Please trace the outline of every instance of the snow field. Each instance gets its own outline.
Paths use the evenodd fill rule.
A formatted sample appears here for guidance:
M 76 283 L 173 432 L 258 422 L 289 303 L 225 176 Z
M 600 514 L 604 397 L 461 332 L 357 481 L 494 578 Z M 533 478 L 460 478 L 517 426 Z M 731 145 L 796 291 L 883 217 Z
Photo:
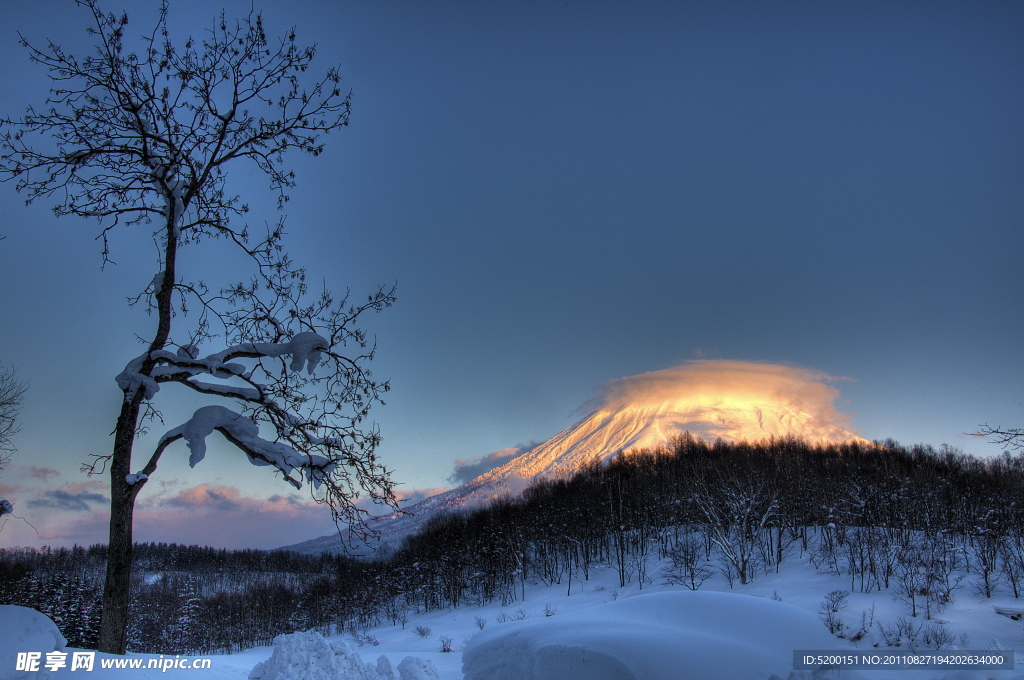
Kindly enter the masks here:
M 441 680 L 480 680 L 472 666 L 482 657 L 500 655 L 495 640 L 510 634 L 521 642 L 501 641 L 501 648 L 522 644 L 541 648 L 541 638 L 550 634 L 556 648 L 578 632 L 572 645 L 598 647 L 613 666 L 612 658 L 625 665 L 642 659 L 653 674 L 634 677 L 661 680 L 772 678 L 770 673 L 741 674 L 723 658 L 704 653 L 706 644 L 697 640 L 710 632 L 704 622 L 720 607 L 696 600 L 689 622 L 684 613 L 664 613 L 669 622 L 645 614 L 647 594 L 691 595 L 733 598 L 739 603 L 716 619 L 728 656 L 746 660 L 748 668 L 764 659 L 773 664 L 769 649 L 783 643 L 780 680 L 804 680 L 815 675 L 792 671 L 792 649 L 874 649 L 874 643 L 883 644 L 879 625 L 892 626 L 901 616 L 919 627 L 927 623 L 922 617 L 910 618 L 905 604 L 895 601 L 892 592 L 851 593 L 839 614 L 848 637 L 861 627 L 862 615 L 875 617 L 867 634 L 857 643 L 829 635 L 818 613 L 828 592 L 850 589 L 849 578 L 819 573 L 805 558 L 789 558 L 777 573 L 760 574 L 755 582 L 730 589 L 722 575 L 713 576 L 695 593 L 679 586 L 666 585 L 660 574 L 667 561 L 652 565 L 648 572 L 652 582 L 640 587 L 636 580 L 620 588 L 618 573 L 610 566 L 594 567 L 590 580 L 546 586 L 542 584 L 526 585 L 525 600 L 411 614 L 404 627 L 387 625 L 369 629 L 359 636 L 364 645 L 356 649 L 366 661 L 385 653 L 394 662 L 408 654 L 434 661 Z M 933 623 L 954 632 L 958 648 L 965 634 L 970 649 L 986 649 L 993 644 L 1010 649 L 1024 649 L 1024 624 L 996 613 L 993 607 L 1024 608 L 1024 603 L 1004 594 L 984 601 L 975 596 L 966 580 L 952 602 Z M 1018 654 L 1016 671 L 859 671 L 816 676 L 827 680 L 1024 680 L 1024 655 Z M 535 663 L 533 670 L 519 669 L 515 680 L 599 680 L 586 665 L 563 662 L 554 674 L 544 674 L 558 660 L 552 649 L 551 656 Z M 601 607 L 625 604 L 636 601 L 636 615 L 604 615 Z M 684 675 L 683 667 L 668 662 L 663 656 L 693 664 L 707 662 L 698 675 Z M 629 644 L 621 643 L 612 652 L 605 636 L 612 632 L 631 632 Z M 454 653 L 440 653 L 441 637 L 453 639 Z M 774 605 L 784 605 L 779 611 L 790 623 L 784 628 L 776 621 Z M 640 652 L 630 645 L 644 645 L 644 638 L 654 640 Z M 489 645 L 490 652 L 473 652 L 477 645 Z M 415 633 L 417 628 L 429 631 L 426 638 Z M 501 680 L 501 675 L 483 675 L 488 680 Z M 817 644 L 809 644 L 805 635 L 816 637 Z M 534 632 L 519 634 L 520 627 Z M 665 632 L 676 625 L 678 632 Z
M 956 599 L 931 622 L 909 616 L 906 604 L 894 600 L 892 591 L 850 594 L 838 614 L 848 638 L 869 622 L 867 633 L 855 643 L 829 635 L 818 613 L 829 591 L 851 590 L 849 578 L 820 573 L 804 558 L 789 558 L 777 573 L 760 574 L 755 582 L 730 589 L 722 575 L 711 577 L 697 592 L 666 584 L 660 572 L 669 562 L 652 564 L 642 590 L 636 580 L 620 588 L 618 573 L 609 566 L 593 568 L 589 581 L 525 587 L 525 600 L 410 614 L 405 625 L 382 625 L 364 630 L 355 638 L 348 635 L 329 638 L 338 648 L 343 641 L 363 665 L 378 671 L 382 654 L 399 680 L 402 661 L 409 655 L 433 663 L 439 680 L 500 680 L 503 676 L 520 680 L 598 680 L 603 678 L 583 656 L 588 646 L 608 660 L 600 668 L 623 670 L 617 678 L 643 680 L 742 680 L 749 678 L 800 680 L 816 676 L 792 671 L 792 649 L 882 648 L 881 626 L 891 626 L 902 617 L 914 626 L 933 625 L 952 632 L 957 648 L 983 649 L 996 646 L 1018 650 L 1016 671 L 863 671 L 817 676 L 829 680 L 1024 680 L 1024 623 L 996 613 L 995 609 L 1024 609 L 1024 603 L 1003 592 L 985 601 L 973 593 L 968 579 L 956 593 Z M 65 669 L 49 674 L 49 678 L 99 680 L 201 677 L 206 680 L 246 680 L 258 663 L 270 661 L 275 649 L 264 646 L 233 655 L 213 655 L 210 670 L 148 670 L 100 669 L 97 653 L 97 668 L 89 674 Z M 46 638 L 44 644 L 57 645 L 53 631 L 20 615 L 12 618 L 6 607 L 0 616 L 0 680 L 24 680 L 12 674 L 14 655 L 32 641 L 14 642 L 15 635 L 27 635 L 30 628 Z M 481 663 L 508 663 L 513 656 L 521 666 L 518 675 L 481 675 Z M 452 653 L 441 653 L 442 637 L 452 639 Z M 296 657 L 295 673 L 313 666 Z M 293 675 L 286 680 L 313 680 L 316 676 Z M 44 680 L 44 673 L 34 673 L 30 680 Z M 692 604 L 676 606 L 687 597 Z M 340 675 L 337 680 L 361 677 Z M 149 658 L 156 655 L 128 655 Z

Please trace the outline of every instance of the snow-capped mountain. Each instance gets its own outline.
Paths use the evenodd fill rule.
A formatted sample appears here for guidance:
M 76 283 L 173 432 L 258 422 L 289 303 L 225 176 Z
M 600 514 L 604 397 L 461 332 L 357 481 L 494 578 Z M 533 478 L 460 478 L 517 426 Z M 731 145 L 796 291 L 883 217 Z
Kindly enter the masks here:
M 862 439 L 832 423 L 799 410 L 781 400 L 742 398 L 726 395 L 696 397 L 689 395 L 680 399 L 599 408 L 566 430 L 521 455 L 457 488 L 433 496 L 407 509 L 410 514 L 402 516 L 388 515 L 374 521 L 385 542 L 396 546 L 403 537 L 415 533 L 435 512 L 481 507 L 503 496 L 520 494 L 534 479 L 567 477 L 586 463 L 606 461 L 622 451 L 659 447 L 686 432 L 707 441 L 719 439 L 729 442 L 756 441 L 772 437 L 795 436 L 809 441 L 843 443 Z M 284 548 L 311 553 L 338 549 L 338 535 L 330 535 Z
M 660 447 L 685 432 L 707 441 L 723 440 L 729 442 L 756 441 L 771 437 L 794 436 L 813 442 L 847 442 L 859 439 L 856 435 L 786 406 L 766 401 L 745 401 L 729 398 L 698 400 L 689 398 L 651 404 L 631 405 L 612 410 L 599 409 L 544 443 L 465 485 L 507 483 L 516 478 L 530 480 L 540 477 L 565 477 L 587 462 L 607 460 L 624 450 Z

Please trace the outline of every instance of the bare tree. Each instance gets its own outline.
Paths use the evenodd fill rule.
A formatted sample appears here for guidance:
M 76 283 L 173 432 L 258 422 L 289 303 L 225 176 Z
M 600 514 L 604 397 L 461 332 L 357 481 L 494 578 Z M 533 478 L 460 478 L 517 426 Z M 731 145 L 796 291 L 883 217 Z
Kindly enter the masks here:
M 256 238 L 241 220 L 249 208 L 227 185 L 226 166 L 247 161 L 264 173 L 281 209 L 295 175 L 282 166 L 284 152 L 294 149 L 318 156 L 322 149 L 321 136 L 348 124 L 350 97 L 341 91 L 336 68 L 311 81 L 306 74 L 316 50 L 296 44 L 294 29 L 278 40 L 268 39 L 258 13 L 233 22 L 220 15 L 202 37 L 174 45 L 167 32 L 167 1 L 160 4 L 157 22 L 134 53 L 124 44 L 128 16 L 104 13 L 95 0 L 76 0 L 89 14 L 95 49 L 89 56 L 73 56 L 52 43 L 39 48 L 22 39 L 32 61 L 47 68 L 54 85 L 43 109 L 29 108 L 23 118 L 2 120 L 0 175 L 33 200 L 52 199 L 55 213 L 97 219 L 104 263 L 110 261 L 109 239 L 119 227 L 150 229 L 158 253 L 151 283 L 132 301 L 155 316 L 155 327 L 140 336 L 145 348 L 115 379 L 124 396 L 114 432 L 113 451 L 83 466 L 90 474 L 109 470 L 111 487 L 110 540 L 99 650 L 125 653 L 134 503 L 166 448 L 181 438 L 189 445 L 192 466 L 205 457 L 206 437 L 217 430 L 255 465 L 269 466 L 297 489 L 306 481 L 315 500 L 328 506 L 338 524 L 360 527 L 365 514 L 352 503 L 362 492 L 393 505 L 392 481 L 374 455 L 380 433 L 364 419 L 390 385 L 374 380 L 364 364 L 374 356 L 374 344 L 355 323 L 367 311 L 380 311 L 394 302 L 394 288 L 380 288 L 357 303 L 309 290 L 304 269 L 293 262 L 283 248 L 284 219 Z M 230 403 L 202 406 L 184 423 L 165 432 L 144 464 L 133 463 L 133 447 L 148 418 L 160 417 L 152 401 L 166 383 Z M 181 250 L 207 247 L 212 239 L 223 239 L 252 265 L 248 280 L 207 286 L 200 271 L 185 276 L 178 264 Z
M 0 364 L 0 470 L 7 463 L 15 449 L 11 440 L 20 430 L 17 420 L 27 387 L 25 383 L 18 379 L 14 368 L 5 368 Z
M 695 478 L 691 482 L 691 500 L 704 517 L 706 530 L 710 539 L 719 549 L 727 578 L 737 577 L 742 585 L 749 583 L 753 579 L 757 547 L 765 538 L 764 530 L 775 519 L 779 494 L 768 479 L 755 470 L 743 471 L 732 471 L 731 475 L 721 474 L 713 485 L 702 479 Z
M 20 429 L 17 420 L 27 387 L 25 383 L 18 379 L 14 368 L 5 368 L 0 364 L 0 471 L 9 462 L 11 455 L 15 450 L 11 439 Z M 0 516 L 13 513 L 13 505 L 10 500 L 0 499 Z
M 987 423 L 979 427 L 978 431 L 971 433 L 973 436 L 984 437 L 993 437 L 992 443 L 1002 445 L 1006 445 L 1010 448 L 1016 450 L 1024 449 L 1024 428 L 1012 428 L 990 427 Z

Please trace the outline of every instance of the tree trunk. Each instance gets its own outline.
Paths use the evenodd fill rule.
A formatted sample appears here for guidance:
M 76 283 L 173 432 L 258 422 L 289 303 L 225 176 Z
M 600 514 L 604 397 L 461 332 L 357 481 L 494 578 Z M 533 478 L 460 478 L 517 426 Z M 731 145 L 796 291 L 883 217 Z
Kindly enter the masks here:
M 123 401 L 115 432 L 115 444 L 110 466 L 111 484 L 111 510 L 109 530 L 107 569 L 104 587 L 98 651 L 115 654 L 126 653 L 130 581 L 133 543 L 133 513 L 135 498 L 141 484 L 129 485 L 125 478 L 130 472 L 131 458 L 136 426 L 142 399 L 141 393 L 137 393 L 131 402 Z
M 103 598 L 99 651 L 116 654 L 126 653 L 132 553 L 133 547 L 133 514 L 135 499 L 145 482 L 141 480 L 130 486 L 125 479 L 131 472 L 133 445 L 145 389 L 139 388 L 130 400 L 123 400 L 115 431 L 115 442 L 110 466 L 111 482 L 111 510 L 108 546 L 108 559 Z M 157 294 L 158 325 L 155 336 L 149 347 L 150 352 L 163 348 L 170 334 L 171 320 L 171 295 L 175 279 L 177 240 L 175 229 L 178 217 L 174 196 L 166 192 L 166 213 L 163 282 Z M 149 377 L 155 362 L 148 355 L 141 368 L 141 373 Z

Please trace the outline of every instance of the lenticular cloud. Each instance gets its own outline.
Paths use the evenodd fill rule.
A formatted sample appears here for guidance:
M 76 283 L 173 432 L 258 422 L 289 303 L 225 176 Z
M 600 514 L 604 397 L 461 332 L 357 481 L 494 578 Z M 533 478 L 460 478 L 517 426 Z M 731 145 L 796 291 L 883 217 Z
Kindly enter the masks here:
M 850 430 L 850 416 L 836 411 L 834 404 L 840 395 L 837 389 L 825 383 L 841 379 L 812 369 L 783 365 L 732 360 L 695 360 L 676 367 L 608 381 L 601 387 L 601 397 L 587 404 L 592 410 L 615 411 L 623 408 L 656 405 L 668 402 L 685 402 L 712 407 L 720 407 L 727 404 L 768 404 L 808 414 L 816 420 L 846 430 Z

